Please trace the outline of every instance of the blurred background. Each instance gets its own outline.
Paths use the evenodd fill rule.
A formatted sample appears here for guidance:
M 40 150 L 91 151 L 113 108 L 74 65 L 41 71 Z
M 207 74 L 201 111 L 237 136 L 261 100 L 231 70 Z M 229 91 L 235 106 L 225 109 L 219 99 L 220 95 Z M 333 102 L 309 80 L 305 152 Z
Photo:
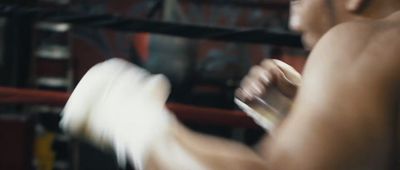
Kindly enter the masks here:
M 301 72 L 308 52 L 302 50 L 299 36 L 288 29 L 289 0 L 96 0 L 1 0 L 0 5 L 0 169 L 9 170 L 29 169 L 46 170 L 76 170 L 103 169 L 108 170 L 119 169 L 114 156 L 111 152 L 100 151 L 84 141 L 72 138 L 61 131 L 58 126 L 59 115 L 69 94 L 86 71 L 95 64 L 113 57 L 123 58 L 152 72 L 165 74 L 172 82 L 172 93 L 169 100 L 169 106 L 186 125 L 194 130 L 235 140 L 253 147 L 265 132 L 241 112 L 233 102 L 234 91 L 251 66 L 257 64 L 263 59 L 272 58 L 283 60 Z

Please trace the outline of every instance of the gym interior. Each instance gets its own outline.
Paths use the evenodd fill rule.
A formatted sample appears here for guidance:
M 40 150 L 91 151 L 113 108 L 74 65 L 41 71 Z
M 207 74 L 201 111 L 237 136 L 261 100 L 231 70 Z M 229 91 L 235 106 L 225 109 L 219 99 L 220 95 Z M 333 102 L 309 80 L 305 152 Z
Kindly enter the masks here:
M 234 103 L 235 91 L 251 67 L 268 58 L 281 60 L 295 68 L 298 72 L 302 72 L 308 53 L 302 46 L 300 35 L 291 31 L 288 27 L 288 19 L 290 12 L 290 0 L 117 0 L 1 0 L 0 5 L 0 169 L 9 170 L 103 170 L 134 169 L 130 167 L 120 168 L 114 154 L 95 147 L 86 141 L 66 134 L 59 126 L 60 114 L 72 91 L 89 68 L 98 63 L 115 57 L 124 59 L 152 73 L 165 75 L 171 84 L 171 93 L 166 104 L 179 120 L 192 130 L 241 142 L 251 147 L 256 147 L 257 143 L 266 132 Z

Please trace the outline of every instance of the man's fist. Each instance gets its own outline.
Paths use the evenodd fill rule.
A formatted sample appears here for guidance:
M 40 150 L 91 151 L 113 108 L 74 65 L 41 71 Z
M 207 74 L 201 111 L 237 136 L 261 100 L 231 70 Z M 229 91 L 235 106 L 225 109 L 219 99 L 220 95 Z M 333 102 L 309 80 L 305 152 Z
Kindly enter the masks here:
M 236 96 L 235 103 L 251 117 L 262 127 L 270 131 L 280 124 L 281 120 L 286 116 L 290 109 L 299 84 L 301 80 L 301 75 L 288 65 L 278 60 L 265 60 L 258 66 L 254 66 L 246 77 L 242 80 L 241 87 L 236 92 Z
M 168 97 L 170 90 L 170 86 L 168 81 L 163 75 L 152 75 L 140 68 L 124 60 L 115 58 L 101 63 L 94 66 L 86 73 L 77 86 L 66 104 L 62 114 L 61 127 L 67 132 L 75 136 L 86 138 L 97 146 L 111 148 L 116 152 L 120 163 L 124 164 L 127 157 L 133 160 L 136 167 L 140 169 L 145 159 L 147 154 L 153 143 L 167 134 L 174 118 L 165 107 L 165 103 Z
M 242 81 L 240 88 L 236 92 L 236 96 L 240 99 L 244 101 L 252 101 L 254 98 L 263 96 L 268 93 L 269 88 L 273 86 L 277 88 L 280 92 L 289 98 L 293 99 L 296 94 L 297 89 L 301 81 L 301 75 L 293 68 L 280 60 L 276 60 L 266 59 L 261 64 L 257 66 L 253 66 L 248 74 Z

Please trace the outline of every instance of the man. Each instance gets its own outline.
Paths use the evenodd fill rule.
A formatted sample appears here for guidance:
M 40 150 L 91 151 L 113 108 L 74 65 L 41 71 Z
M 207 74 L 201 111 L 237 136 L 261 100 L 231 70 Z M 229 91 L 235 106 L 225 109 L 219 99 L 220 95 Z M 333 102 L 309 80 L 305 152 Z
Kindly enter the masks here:
M 303 41 L 310 47 L 314 47 L 304 70 L 304 79 L 290 114 L 275 133 L 269 144 L 267 154 L 270 169 L 395 169 L 397 164 L 398 126 L 399 86 L 400 42 L 400 12 L 395 12 L 400 9 L 400 1 L 353 0 L 335 1 L 309 0 L 301 0 L 296 3 L 299 9 L 294 17 L 300 20 L 292 24 L 293 28 L 303 33 Z M 266 90 L 262 77 L 281 79 L 279 73 L 273 68 L 281 68 L 272 61 L 264 61 L 261 67 L 254 68 L 238 94 L 248 100 Z M 344 22 L 348 22 L 330 29 L 332 26 Z M 282 90 L 287 93 L 287 88 Z
M 245 100 L 251 101 L 255 96 L 267 93 L 270 85 L 276 84 L 285 95 L 295 98 L 293 106 L 288 116 L 265 142 L 265 147 L 261 156 L 245 146 L 229 141 L 195 133 L 184 127 L 172 117 L 164 118 L 168 111 L 162 107 L 158 107 L 166 98 L 165 89 L 158 90 L 154 84 L 166 84 L 158 78 L 149 78 L 129 66 L 125 71 L 115 73 L 117 68 L 124 64 L 119 62 L 114 66 L 104 63 L 102 68 L 96 66 L 94 71 L 90 71 L 74 92 L 64 111 L 63 127 L 73 133 L 87 136 L 99 145 L 112 145 L 120 157 L 127 157 L 133 161 L 138 168 L 149 169 L 261 169 L 284 170 L 336 170 L 397 169 L 398 126 L 400 119 L 398 120 L 400 76 L 400 13 L 400 0 L 300 0 L 295 2 L 296 8 L 291 24 L 292 28 L 303 33 L 304 41 L 307 46 L 313 48 L 303 74 L 303 79 L 298 90 L 293 86 L 285 85 L 284 73 L 293 74 L 283 63 L 268 60 L 263 62 L 261 66 L 255 67 L 245 79 L 243 85 L 238 91 L 238 96 Z M 83 95 L 85 90 L 90 90 L 99 85 L 90 84 L 97 78 L 102 80 L 106 88 L 97 88 L 99 96 Z M 139 94 L 131 92 L 137 85 L 146 86 Z M 74 112 L 83 113 L 80 118 L 74 119 Z M 127 76 L 135 74 L 146 78 L 140 79 Z M 120 116 L 108 116 L 104 109 Z M 91 104 L 83 107 L 79 101 Z M 147 103 L 147 107 L 141 107 L 139 103 Z M 152 100 L 157 101 L 154 106 L 149 104 Z M 75 120 L 82 121 L 76 125 L 73 124 Z M 155 121 L 156 116 L 164 117 Z

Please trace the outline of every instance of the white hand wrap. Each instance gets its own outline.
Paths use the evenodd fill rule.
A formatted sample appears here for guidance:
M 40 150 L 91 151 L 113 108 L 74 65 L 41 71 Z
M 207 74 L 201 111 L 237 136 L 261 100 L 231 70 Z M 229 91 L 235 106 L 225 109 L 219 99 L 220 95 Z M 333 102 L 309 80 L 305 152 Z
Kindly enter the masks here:
M 171 124 L 175 119 L 164 106 L 169 94 L 170 86 L 168 81 L 163 75 L 151 75 L 144 70 L 136 66 L 121 59 L 110 59 L 91 68 L 81 80 L 73 92 L 66 105 L 62 114 L 61 127 L 68 132 L 75 135 L 84 136 L 97 145 L 103 147 L 112 146 L 117 155 L 121 165 L 125 165 L 127 155 L 132 160 L 136 168 L 143 169 L 143 164 L 146 159 L 148 151 L 152 144 L 160 138 L 167 134 L 170 128 Z

